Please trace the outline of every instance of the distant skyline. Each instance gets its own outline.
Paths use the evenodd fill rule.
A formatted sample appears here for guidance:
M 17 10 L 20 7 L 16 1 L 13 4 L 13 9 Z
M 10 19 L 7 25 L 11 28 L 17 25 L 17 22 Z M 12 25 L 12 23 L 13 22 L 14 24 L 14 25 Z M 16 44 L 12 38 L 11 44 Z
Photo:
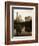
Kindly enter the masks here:
M 34 16 L 34 10 L 25 10 L 21 9 L 23 10 L 19 9 L 14 9 L 14 19 L 16 19 L 17 13 L 18 11 L 18 16 L 21 15 L 21 17 L 23 20 L 24 21 L 25 21 L 25 17 L 31 16 L 31 18 L 33 14 Z

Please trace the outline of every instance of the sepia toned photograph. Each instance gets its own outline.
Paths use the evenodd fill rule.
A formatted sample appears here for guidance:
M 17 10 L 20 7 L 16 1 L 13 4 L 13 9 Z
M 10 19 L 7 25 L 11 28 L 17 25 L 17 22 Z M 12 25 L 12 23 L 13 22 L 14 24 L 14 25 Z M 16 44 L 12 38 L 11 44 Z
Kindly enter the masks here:
M 38 42 L 38 3 L 30 3 L 24 2 L 26 3 L 22 2 L 12 2 L 8 1 L 6 2 L 5 3 L 5 44 L 7 45 L 18 44 L 22 44 L 26 43 L 24 44 L 30 43 L 34 43 Z
M 12 33 L 14 36 L 32 36 L 32 19 L 33 11 L 32 13 L 33 9 L 34 8 L 22 8 L 16 7 L 16 9 L 13 10 L 14 14 L 13 12 L 14 16 L 14 29 Z M 14 33 L 13 34 L 13 32 L 14 32 Z M 15 8 L 15 7 L 14 7 L 14 8 Z

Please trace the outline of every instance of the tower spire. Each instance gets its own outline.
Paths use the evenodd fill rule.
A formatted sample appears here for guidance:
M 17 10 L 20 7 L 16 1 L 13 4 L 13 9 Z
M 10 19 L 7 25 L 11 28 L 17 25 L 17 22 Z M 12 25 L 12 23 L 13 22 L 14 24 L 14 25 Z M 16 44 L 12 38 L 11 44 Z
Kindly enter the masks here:
M 18 13 L 17 11 L 17 15 L 18 17 Z

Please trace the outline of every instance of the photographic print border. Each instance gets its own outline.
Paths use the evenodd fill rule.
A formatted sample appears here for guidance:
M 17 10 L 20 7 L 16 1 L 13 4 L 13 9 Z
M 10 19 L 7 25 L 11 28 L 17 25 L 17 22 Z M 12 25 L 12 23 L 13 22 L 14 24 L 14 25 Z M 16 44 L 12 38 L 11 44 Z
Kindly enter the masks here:
M 5 43 L 6 45 L 13 44 L 17 44 L 30 43 L 34 43 L 38 42 L 38 4 L 36 3 L 30 3 L 18 2 L 11 2 L 7 1 L 6 3 L 5 1 Z M 36 13 L 35 20 L 35 40 L 27 40 L 15 41 L 10 41 L 10 5 L 14 5 L 23 6 L 35 6 L 36 8 L 36 12 L 35 15 Z

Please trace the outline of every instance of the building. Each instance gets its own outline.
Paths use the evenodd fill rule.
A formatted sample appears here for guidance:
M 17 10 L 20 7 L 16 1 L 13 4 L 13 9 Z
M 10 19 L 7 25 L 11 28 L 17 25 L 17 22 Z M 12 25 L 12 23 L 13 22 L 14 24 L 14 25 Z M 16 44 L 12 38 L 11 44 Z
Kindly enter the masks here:
M 25 17 L 25 21 L 29 21 L 32 20 L 32 17 L 28 16 L 29 17 Z
M 19 16 L 17 11 L 16 18 L 17 23 L 18 22 L 22 22 L 22 18 L 20 14 L 19 13 Z

